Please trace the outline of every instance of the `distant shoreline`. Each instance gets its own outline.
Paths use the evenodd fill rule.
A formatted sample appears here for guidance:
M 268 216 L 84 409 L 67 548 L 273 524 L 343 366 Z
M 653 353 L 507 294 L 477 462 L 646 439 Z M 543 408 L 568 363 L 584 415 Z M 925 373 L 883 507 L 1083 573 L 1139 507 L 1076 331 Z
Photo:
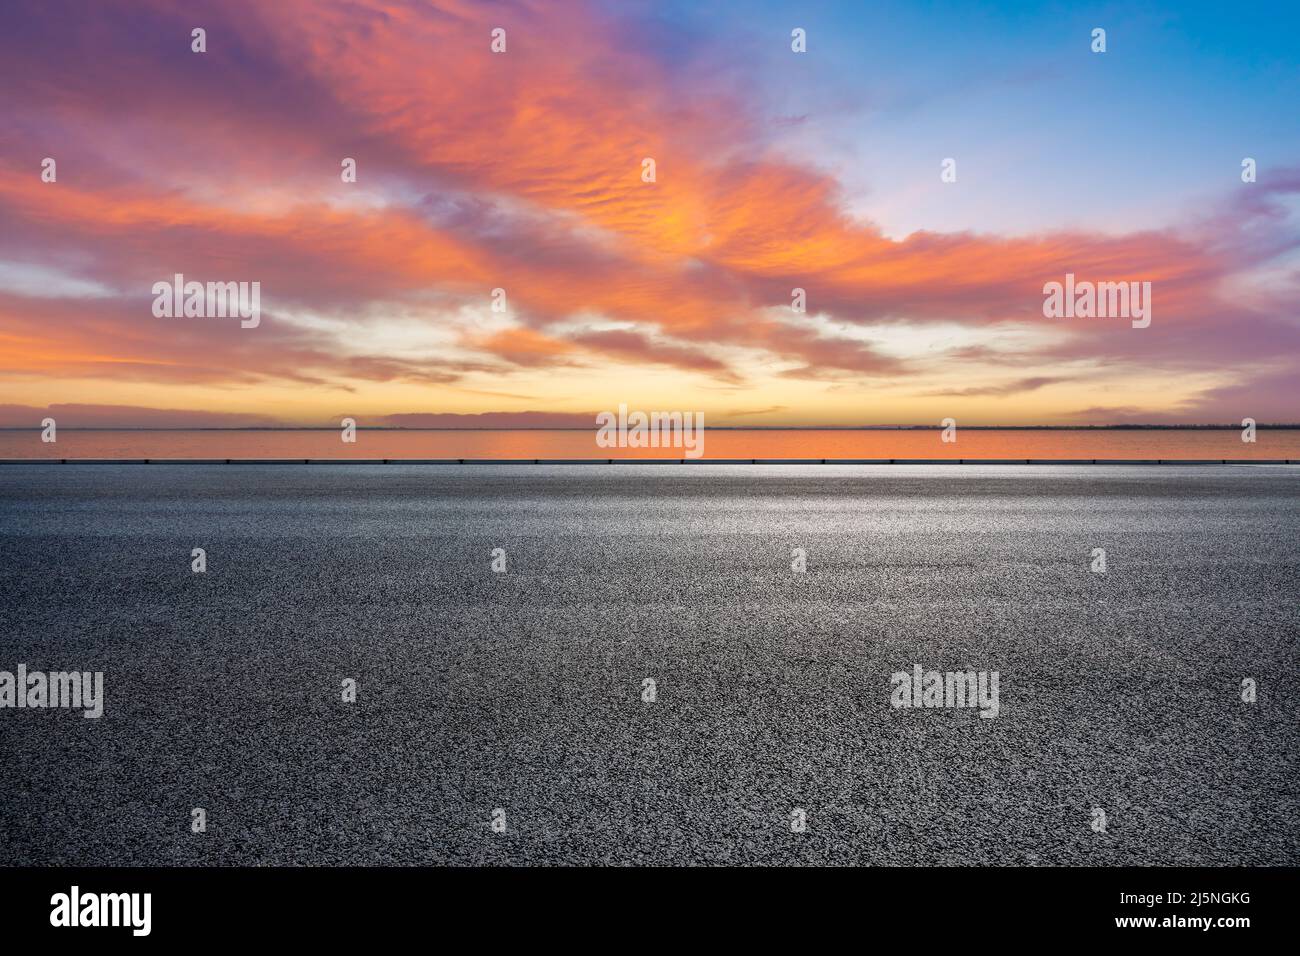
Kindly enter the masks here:
M 961 426 L 962 431 L 1178 431 L 1241 430 L 1241 424 L 1223 424 L 1162 425 L 1158 424 L 1074 425 L 969 425 Z M 309 431 L 338 432 L 338 426 L 195 426 L 191 427 L 111 426 L 60 426 L 59 431 L 133 432 L 300 432 Z M 942 431 L 943 425 L 878 425 L 748 426 L 705 426 L 705 431 Z M 431 432 L 596 432 L 597 427 L 551 427 L 531 426 L 431 427 L 382 425 L 368 426 L 357 424 L 356 431 Z M 42 432 L 41 426 L 0 426 L 0 432 Z M 1256 425 L 1257 429 L 1280 430 L 1299 430 L 1300 424 L 1264 424 Z

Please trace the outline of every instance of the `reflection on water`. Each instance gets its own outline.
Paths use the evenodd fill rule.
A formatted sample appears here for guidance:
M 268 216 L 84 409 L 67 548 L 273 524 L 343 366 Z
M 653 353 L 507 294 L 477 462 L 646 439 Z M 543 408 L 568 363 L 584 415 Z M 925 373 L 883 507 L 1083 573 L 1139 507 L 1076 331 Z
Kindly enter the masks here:
M 458 458 L 531 459 L 682 458 L 681 448 L 600 448 L 592 431 L 560 430 L 359 430 L 355 444 L 344 444 L 336 430 L 80 431 L 60 428 L 57 443 L 42 443 L 40 430 L 0 431 L 0 458 Z M 706 430 L 704 458 L 833 458 L 1242 459 L 1300 459 L 1300 429 L 1258 430 L 1256 443 L 1242 443 L 1239 430 L 960 430 L 955 443 L 943 443 L 937 430 Z

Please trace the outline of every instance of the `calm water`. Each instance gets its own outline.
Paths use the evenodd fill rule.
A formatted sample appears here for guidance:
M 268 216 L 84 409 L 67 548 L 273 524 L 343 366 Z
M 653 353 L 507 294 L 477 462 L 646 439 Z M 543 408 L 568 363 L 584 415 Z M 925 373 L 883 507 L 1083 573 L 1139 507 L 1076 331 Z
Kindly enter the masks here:
M 483 431 L 463 430 L 358 431 L 356 444 L 345 444 L 334 430 L 81 431 L 62 429 L 56 443 L 41 443 L 39 430 L 0 431 L 0 458 L 562 458 L 685 458 L 681 448 L 600 448 L 592 431 L 522 430 Z M 1075 430 L 967 430 L 960 431 L 956 443 L 941 443 L 939 430 L 817 430 L 705 431 L 702 453 L 705 458 L 863 458 L 1220 459 L 1300 459 L 1300 429 L 1259 430 L 1255 444 L 1243 443 L 1238 430 Z

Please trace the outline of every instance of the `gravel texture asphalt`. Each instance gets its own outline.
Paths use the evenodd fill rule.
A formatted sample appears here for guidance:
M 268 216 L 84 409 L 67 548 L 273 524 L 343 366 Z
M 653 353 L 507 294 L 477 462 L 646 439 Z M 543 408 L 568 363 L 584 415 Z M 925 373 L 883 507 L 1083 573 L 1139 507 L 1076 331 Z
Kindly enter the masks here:
M 605 864 L 1300 864 L 1300 466 L 669 466 L 0 465 L 0 669 L 103 671 L 106 713 L 97 721 L 68 710 L 0 709 L 0 864 Z M 982 720 L 975 709 L 893 709 L 890 676 L 922 668 L 999 672 L 999 717 Z M 207 572 L 190 571 L 194 547 L 206 549 Z M 191 832 L 194 807 L 207 810 L 207 832 Z M 792 572 L 792 549 L 806 550 L 807 573 Z M 1092 572 L 1093 548 L 1106 549 L 1107 572 Z M 357 702 L 342 701 L 343 679 L 358 681 Z M 493 548 L 505 549 L 506 573 L 492 571 Z M 806 832 L 792 832 L 793 810 L 806 811 Z M 1242 701 L 1243 679 L 1256 682 L 1257 700 Z M 495 808 L 505 810 L 505 832 L 491 828 Z M 655 680 L 656 700 L 643 701 L 644 679 Z

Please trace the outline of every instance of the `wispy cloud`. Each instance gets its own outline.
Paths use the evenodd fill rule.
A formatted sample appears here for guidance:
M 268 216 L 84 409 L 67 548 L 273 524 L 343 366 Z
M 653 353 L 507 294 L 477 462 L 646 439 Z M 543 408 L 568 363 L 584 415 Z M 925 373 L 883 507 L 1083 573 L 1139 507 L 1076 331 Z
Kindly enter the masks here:
M 969 397 L 974 396 L 1005 396 L 1034 391 L 1049 385 L 1068 380 L 1060 377 L 1051 377 L 1041 376 L 1020 379 L 1002 384 L 943 390 L 930 393 L 935 396 Z

